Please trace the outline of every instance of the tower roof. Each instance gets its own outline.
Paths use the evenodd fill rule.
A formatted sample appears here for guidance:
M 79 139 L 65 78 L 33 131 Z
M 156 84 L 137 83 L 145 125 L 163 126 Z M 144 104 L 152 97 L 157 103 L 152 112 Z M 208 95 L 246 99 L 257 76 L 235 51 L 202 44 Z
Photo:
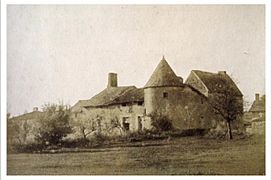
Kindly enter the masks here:
M 163 58 L 158 65 L 148 81 L 144 87 L 144 88 L 153 87 L 157 87 L 174 86 L 179 86 L 182 84 L 180 80 L 176 75 L 167 62 L 163 55 Z

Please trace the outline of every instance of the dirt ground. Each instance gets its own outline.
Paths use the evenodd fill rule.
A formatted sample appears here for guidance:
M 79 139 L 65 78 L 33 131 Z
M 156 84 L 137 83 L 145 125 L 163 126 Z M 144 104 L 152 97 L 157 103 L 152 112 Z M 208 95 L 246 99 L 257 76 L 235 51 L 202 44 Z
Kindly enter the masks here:
M 256 136 L 247 139 L 221 140 L 210 139 L 199 137 L 187 137 L 170 139 L 151 142 L 140 142 L 141 147 L 125 147 L 103 148 L 92 150 L 88 152 L 59 153 L 53 154 L 8 154 L 8 175 L 265 175 L 265 146 L 264 137 L 254 137 Z

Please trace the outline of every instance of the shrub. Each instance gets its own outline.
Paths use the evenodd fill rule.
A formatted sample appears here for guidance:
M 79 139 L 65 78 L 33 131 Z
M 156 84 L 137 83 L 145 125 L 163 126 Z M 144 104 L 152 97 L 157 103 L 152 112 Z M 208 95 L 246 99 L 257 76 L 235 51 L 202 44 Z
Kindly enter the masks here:
M 65 109 L 65 105 L 45 105 L 43 114 L 40 116 L 39 121 L 39 127 L 36 134 L 35 134 L 37 142 L 40 144 L 51 145 L 57 145 L 62 142 L 62 139 L 72 132 L 72 130 L 69 124 L 69 117 L 70 111 L 69 109 Z
M 174 129 L 172 123 L 172 121 L 166 116 L 164 116 L 156 113 L 151 115 L 152 121 L 152 125 L 155 131 L 161 132 L 162 131 L 170 131 Z

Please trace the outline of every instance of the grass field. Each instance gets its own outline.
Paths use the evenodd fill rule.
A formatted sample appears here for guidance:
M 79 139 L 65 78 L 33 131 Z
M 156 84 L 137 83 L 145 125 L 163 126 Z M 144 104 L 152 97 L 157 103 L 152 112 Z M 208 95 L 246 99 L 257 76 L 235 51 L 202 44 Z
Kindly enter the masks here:
M 63 153 L 49 154 L 8 154 L 8 175 L 90 175 L 200 175 L 204 174 L 215 175 L 265 175 L 265 145 L 263 137 L 257 137 L 228 141 L 230 140 L 218 140 L 195 137 L 185 137 L 168 140 L 141 142 L 142 147 L 119 147 L 90 150 L 92 152 Z

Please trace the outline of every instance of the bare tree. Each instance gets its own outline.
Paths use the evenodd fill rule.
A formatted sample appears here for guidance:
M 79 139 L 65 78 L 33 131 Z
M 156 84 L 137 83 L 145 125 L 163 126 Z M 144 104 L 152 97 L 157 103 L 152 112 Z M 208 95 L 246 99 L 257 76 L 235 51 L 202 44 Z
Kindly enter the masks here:
M 110 125 L 107 130 L 110 131 L 114 131 L 112 130 L 116 128 L 119 129 L 120 134 L 122 135 L 125 130 L 124 131 L 123 127 L 120 122 L 118 118 L 119 117 L 114 116 L 110 121 Z
M 83 115 L 79 115 L 81 116 L 75 119 L 72 119 L 71 125 L 75 128 L 77 128 L 78 129 L 80 134 L 84 140 L 87 140 L 87 137 L 93 132 L 97 130 L 97 126 L 95 120 L 87 115 L 85 114 L 81 114 Z
M 225 88 L 222 88 L 220 92 L 218 93 L 213 94 L 210 101 L 212 106 L 215 110 L 215 112 L 219 114 L 225 119 L 227 123 L 228 133 L 229 139 L 233 139 L 231 122 L 236 121 L 236 120 L 243 115 L 243 103 L 242 96 L 238 95 L 234 89 L 233 87 L 229 87 Z

